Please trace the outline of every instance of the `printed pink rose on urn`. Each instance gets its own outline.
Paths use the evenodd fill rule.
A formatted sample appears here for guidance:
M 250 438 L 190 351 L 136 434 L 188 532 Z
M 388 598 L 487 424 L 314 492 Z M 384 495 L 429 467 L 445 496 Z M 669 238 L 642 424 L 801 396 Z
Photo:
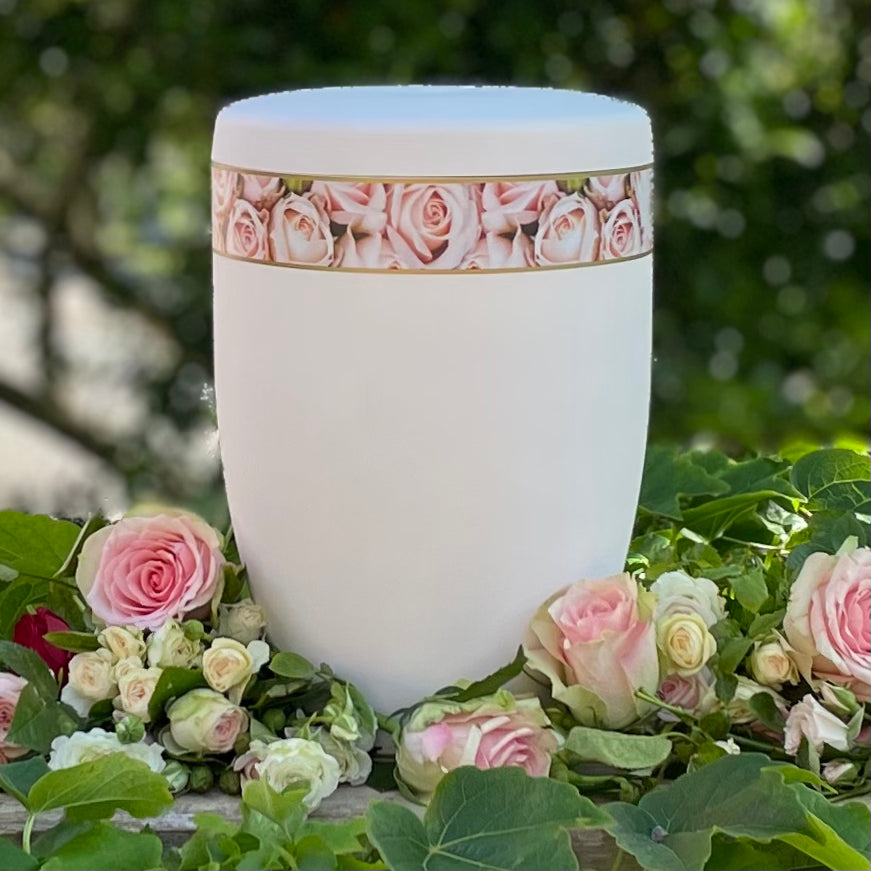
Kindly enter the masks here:
M 628 573 L 600 579 L 581 581 L 557 593 L 540 606 L 530 624 L 524 644 L 529 667 L 548 679 L 555 699 L 564 703 L 581 724 L 608 729 L 621 729 L 635 721 L 649 706 L 635 697 L 638 690 L 655 693 L 659 684 L 659 668 L 654 620 L 655 596 L 641 587 Z
M 330 219 L 325 207 L 323 198 L 310 192 L 303 195 L 292 193 L 278 201 L 272 209 L 270 217 L 269 244 L 273 259 L 280 263 L 296 263 L 306 265 L 330 266 L 334 258 L 334 240 L 330 227 Z
M 540 265 L 553 265 L 591 261 L 595 260 L 599 249 L 600 222 L 598 212 L 590 200 L 576 193 L 564 197 L 552 198 L 542 214 L 534 241 L 534 261 Z
M 365 182 L 358 183 L 313 181 L 310 193 L 323 199 L 331 222 L 347 227 L 351 231 L 367 235 L 383 232 L 387 221 L 386 209 L 387 197 L 385 184 Z
M 590 200 L 601 210 L 609 211 L 628 196 L 626 186 L 627 176 L 622 174 L 617 175 L 597 176 L 589 178 L 585 184 L 583 191 Z
M 533 252 L 532 243 L 528 236 L 518 227 L 512 239 L 489 231 L 483 238 L 479 240 L 476 246 L 464 259 L 460 265 L 460 269 L 478 270 L 516 268 L 523 268 L 533 265 Z
M 110 625 L 157 629 L 171 618 L 181 618 L 208 605 L 219 588 L 224 562 L 221 535 L 198 516 L 184 510 L 164 508 L 143 508 L 94 533 L 86 539 L 79 558 L 76 581 L 85 600 L 98 620 Z
M 227 220 L 239 193 L 241 179 L 237 171 L 214 167 L 212 171 L 212 230 L 213 246 L 219 251 L 225 251 Z
M 859 701 L 871 702 L 871 633 L 869 629 L 869 611 L 871 607 L 871 549 L 863 547 L 835 554 L 815 553 L 807 557 L 791 590 L 784 622 L 784 630 L 789 642 L 802 657 L 813 660 L 810 671 L 801 659 L 797 662 L 805 678 L 813 684 L 817 678 L 847 686 Z
M 556 182 L 551 180 L 512 183 L 506 182 L 489 182 L 484 184 L 481 198 L 482 208 L 481 222 L 485 233 L 514 234 L 520 226 L 532 224 L 537 221 L 549 197 L 558 196 L 560 192 Z
M 391 185 L 388 197 L 388 216 L 387 235 L 398 255 L 418 268 L 455 269 L 475 246 L 480 235 L 479 201 L 481 192 L 469 184 L 398 184 Z
M 228 218 L 224 247 L 227 254 L 256 260 L 267 260 L 269 253 L 266 223 L 270 214 L 265 210 L 258 211 L 252 204 L 243 199 L 237 199 Z
M 413 268 L 413 264 L 403 259 L 398 255 L 391 242 L 381 233 L 377 233 L 357 239 L 349 227 L 337 243 L 335 265 L 347 268 L 368 269 L 382 269 L 395 270 Z
M 605 220 L 602 226 L 601 237 L 601 245 L 599 255 L 600 260 L 612 260 L 632 256 L 641 252 L 641 230 L 638 214 L 631 200 L 627 199 L 618 204 L 611 212 Z
M 242 175 L 241 197 L 250 203 L 258 210 L 269 210 L 281 197 L 284 190 L 283 182 L 279 177 L 253 174 Z

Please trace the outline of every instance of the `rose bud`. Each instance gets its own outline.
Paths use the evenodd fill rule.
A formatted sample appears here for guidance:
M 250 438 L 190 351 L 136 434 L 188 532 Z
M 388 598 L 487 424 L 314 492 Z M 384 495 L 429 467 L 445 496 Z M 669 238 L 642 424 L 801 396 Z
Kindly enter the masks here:
M 171 704 L 167 710 L 170 726 L 170 737 L 182 750 L 197 753 L 224 753 L 232 750 L 237 738 L 248 727 L 248 715 L 243 709 L 233 704 L 222 695 L 211 689 L 201 688 L 190 691 Z
M 73 656 L 72 652 L 63 650 L 48 642 L 44 638 L 45 634 L 52 632 L 69 631 L 70 627 L 65 621 L 47 608 L 39 607 L 31 614 L 25 614 L 18 621 L 15 626 L 12 639 L 15 643 L 28 648 L 37 653 L 55 674 L 65 668 Z

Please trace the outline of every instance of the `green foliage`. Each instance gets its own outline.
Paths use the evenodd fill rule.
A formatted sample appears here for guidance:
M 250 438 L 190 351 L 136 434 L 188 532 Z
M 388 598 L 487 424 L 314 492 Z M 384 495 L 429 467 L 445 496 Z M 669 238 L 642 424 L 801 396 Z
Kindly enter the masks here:
M 21 574 L 50 580 L 65 563 L 68 555 L 78 539 L 80 529 L 75 524 L 43 515 L 35 516 L 12 511 L 0 511 L 0 563 Z
M 567 830 L 584 826 L 600 827 L 608 821 L 607 816 L 573 788 L 548 779 L 528 777 L 523 771 L 515 768 L 494 769 L 485 773 L 473 768 L 460 768 L 446 775 L 439 784 L 422 820 L 407 808 L 387 802 L 378 802 L 372 805 L 367 816 L 369 837 L 379 850 L 390 868 L 402 871 L 481 868 L 506 869 L 577 869 L 577 861 L 571 848 Z
M 43 871 L 91 871 L 102 868 L 111 868 L 120 871 L 147 871 L 160 867 L 163 849 L 160 838 L 153 834 L 129 832 L 101 822 L 92 824 L 85 830 L 73 837 L 48 858 L 42 866 Z
M 618 802 L 605 806 L 616 822 L 611 829 L 620 847 L 633 855 L 643 868 L 664 871 L 705 868 L 711 857 L 713 835 L 717 833 L 758 842 L 782 841 L 831 869 L 867 869 L 869 813 L 864 805 L 833 806 L 802 783 L 787 783 L 767 758 L 760 754 L 728 755 L 643 797 L 637 806 Z M 718 843 L 718 864 L 712 867 L 725 871 L 742 865 L 734 864 L 724 841 Z
M 661 736 L 636 735 L 577 726 L 567 736 L 564 749 L 587 761 L 600 762 L 620 769 L 629 770 L 652 768 L 666 761 L 671 754 L 672 745 L 668 738 Z
M 158 680 L 149 703 L 149 716 L 153 721 L 161 714 L 169 701 L 174 698 L 179 697 L 194 689 L 208 686 L 201 670 L 197 669 L 187 669 L 176 667 L 168 667 L 163 670 Z

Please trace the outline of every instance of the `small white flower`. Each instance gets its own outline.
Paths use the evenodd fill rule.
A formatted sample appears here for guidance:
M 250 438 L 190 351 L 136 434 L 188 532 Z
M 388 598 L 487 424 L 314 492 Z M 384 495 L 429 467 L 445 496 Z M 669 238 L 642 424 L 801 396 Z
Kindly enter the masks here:
M 177 620 L 168 619 L 156 631 L 152 632 L 147 641 L 147 659 L 149 665 L 164 668 L 170 667 L 191 668 L 199 666 L 201 662 L 202 652 L 202 647 L 199 641 L 190 639 L 185 636 L 184 628 Z
M 203 656 L 203 674 L 210 687 L 218 692 L 227 693 L 231 701 L 238 704 L 250 677 L 258 672 L 261 667 L 270 659 L 269 646 L 264 641 L 256 640 L 250 642 L 246 647 L 234 639 L 221 637 L 215 639 Z
M 143 761 L 156 773 L 162 772 L 166 764 L 162 756 L 163 748 L 159 743 L 149 744 L 138 742 L 123 744 L 116 735 L 99 728 L 95 728 L 87 732 L 78 731 L 69 736 L 58 736 L 52 742 L 48 763 L 48 767 L 53 770 L 65 769 L 115 753 L 120 753 L 126 756 Z
M 277 792 L 282 792 L 289 787 L 300 782 L 307 782 L 309 790 L 302 802 L 311 810 L 317 808 L 322 800 L 334 792 L 339 784 L 341 773 L 339 764 L 317 741 L 298 738 L 286 738 L 267 744 L 265 749 L 252 747 L 255 753 L 262 753 L 262 759 L 253 765 L 256 774 Z
M 741 752 L 740 748 L 731 736 L 727 738 L 728 739 L 715 741 L 714 744 L 724 750 L 727 755 L 739 755 Z
M 145 656 L 146 647 L 141 629 L 133 627 L 108 626 L 99 633 L 97 640 L 102 647 L 110 651 L 115 661 L 121 660 L 130 657 L 137 657 L 141 658 Z
M 266 625 L 266 618 L 264 609 L 249 598 L 231 605 L 221 604 L 218 610 L 219 616 L 218 635 L 229 637 L 245 645 L 260 638 Z
M 846 724 L 820 704 L 812 694 L 806 694 L 801 701 L 794 705 L 787 716 L 784 732 L 784 751 L 791 755 L 797 754 L 803 737 L 820 753 L 824 744 L 843 752 L 849 750 L 849 741 Z
M 114 698 L 118 690 L 112 662 L 114 657 L 110 651 L 103 649 L 76 654 L 70 661 L 68 667 L 68 681 L 61 691 L 61 700 L 72 707 L 81 716 L 87 716 L 94 703 L 101 700 Z
M 150 719 L 148 710 L 150 701 L 163 670 L 155 667 L 149 668 L 135 667 L 127 670 L 118 680 L 119 694 L 114 701 L 114 706 L 128 714 L 132 714 L 141 719 L 143 723 L 148 723 Z

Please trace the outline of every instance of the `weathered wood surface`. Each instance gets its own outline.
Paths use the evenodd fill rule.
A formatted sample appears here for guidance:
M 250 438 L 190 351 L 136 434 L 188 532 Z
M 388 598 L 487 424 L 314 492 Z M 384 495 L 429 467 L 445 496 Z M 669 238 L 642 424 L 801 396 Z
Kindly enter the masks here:
M 113 821 L 122 828 L 139 831 L 146 823 L 168 844 L 182 844 L 195 829 L 194 815 L 205 812 L 217 814 L 231 821 L 237 821 L 241 819 L 239 798 L 215 791 L 202 795 L 189 793 L 179 797 L 170 810 L 158 817 L 146 820 L 133 818 L 125 813 L 117 813 Z M 373 800 L 388 800 L 397 802 L 422 815 L 423 808 L 408 801 L 397 792 L 380 793 L 368 787 L 340 787 L 333 795 L 326 799 L 312 817 L 323 820 L 342 820 L 362 815 Z M 605 832 L 593 830 L 573 833 L 573 844 L 582 869 L 586 871 L 607 871 L 613 867 L 616 851 L 614 842 Z M 9 796 L 0 794 L 0 835 L 20 835 L 26 815 L 20 804 Z M 57 823 L 63 814 L 60 810 L 40 815 L 36 822 L 35 833 L 41 832 Z M 627 870 L 639 867 L 625 856 L 620 867 Z

